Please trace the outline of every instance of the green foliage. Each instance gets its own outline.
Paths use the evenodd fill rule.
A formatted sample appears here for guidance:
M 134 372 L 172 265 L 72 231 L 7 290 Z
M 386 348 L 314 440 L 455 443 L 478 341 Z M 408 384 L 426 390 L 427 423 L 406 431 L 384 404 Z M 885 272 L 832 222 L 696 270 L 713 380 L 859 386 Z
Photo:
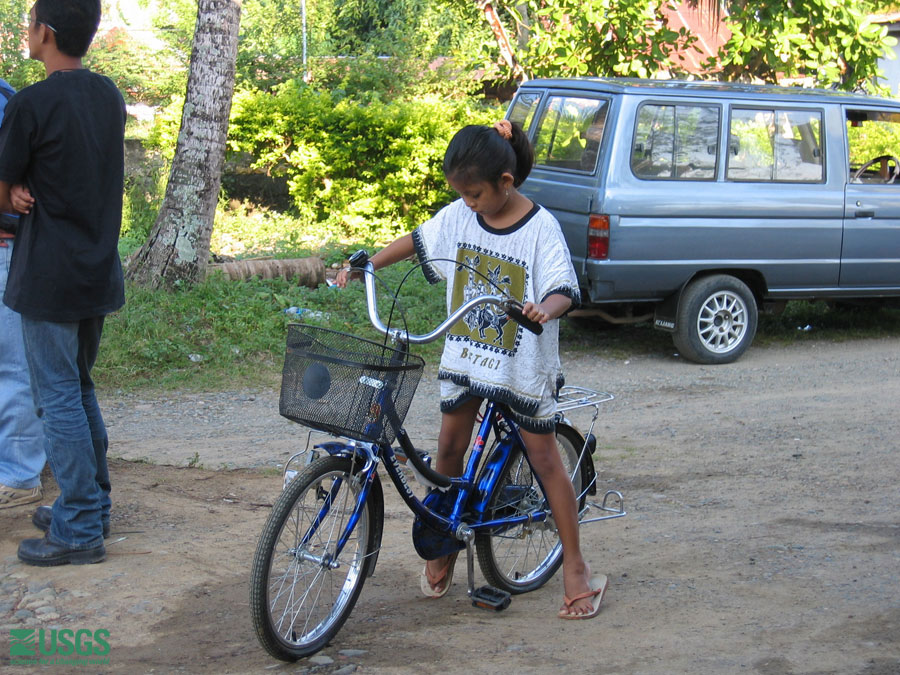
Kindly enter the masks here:
M 426 0 L 395 0 L 391 2 L 380 0 L 334 0 L 332 7 L 332 21 L 328 29 L 328 38 L 333 54 L 350 55 L 376 54 L 381 55 L 395 55 L 407 53 L 418 28 L 418 18 L 427 6 Z
M 858 167 L 870 160 L 883 155 L 900 156 L 900 124 L 888 122 L 869 121 L 857 128 L 848 122 L 847 126 L 848 142 L 850 157 L 850 166 Z
M 301 0 L 245 0 L 242 5 L 241 28 L 236 66 L 236 79 L 239 87 L 268 89 L 294 77 L 303 75 L 303 45 L 304 27 Z M 313 53 L 325 44 L 327 27 L 330 23 L 331 0 L 306 0 L 307 19 L 306 23 L 307 51 Z
M 147 239 L 154 224 L 165 193 L 166 181 L 168 177 L 168 165 L 163 162 L 143 162 L 139 171 L 132 171 L 125 178 L 125 187 L 123 197 L 123 212 L 119 246 L 120 255 L 127 256 L 139 248 Z
M 171 96 L 168 103 L 156 114 L 153 125 L 148 131 L 144 141 L 146 147 L 160 153 L 167 161 L 171 162 L 175 151 L 177 139 L 181 124 L 184 105 L 184 93 Z
M 864 2 L 837 2 L 833 0 L 781 0 L 767 3 L 730 3 L 726 24 L 732 34 L 715 59 L 711 59 L 706 65 L 709 70 L 728 80 L 758 80 L 773 83 L 786 79 L 801 79 L 814 86 L 824 87 L 834 85 L 846 90 L 881 91 L 874 81 L 881 73 L 877 61 L 882 57 L 893 58 L 894 38 L 887 36 L 887 27 L 869 22 L 870 3 Z
M 663 4 L 648 3 L 641 0 L 558 0 L 550 4 L 539 0 L 528 0 L 526 14 L 520 11 L 520 5 L 506 7 L 518 23 L 530 27 L 530 37 L 526 47 L 517 53 L 517 58 L 527 73 L 534 77 L 619 76 L 651 77 L 664 69 L 672 70 L 674 66 L 668 54 L 676 48 L 690 45 L 694 39 L 683 29 L 675 32 L 666 26 L 662 8 Z
M 232 200 L 221 205 L 217 211 L 211 242 L 211 250 L 220 256 L 233 258 L 268 257 L 278 258 L 316 256 L 323 258 L 327 264 L 342 262 L 345 258 L 342 244 L 336 241 L 333 233 L 325 226 L 314 226 L 291 215 L 263 208 L 249 203 Z
M 17 90 L 44 78 L 44 70 L 41 63 L 27 59 L 27 49 L 23 52 L 23 47 L 26 42 L 29 10 L 34 1 L 31 0 L 5 0 L 0 6 L 0 61 L 3 67 L 2 77 Z
M 234 99 L 229 145 L 232 151 L 247 153 L 255 159 L 255 167 L 273 175 L 285 176 L 299 212 L 319 223 L 330 223 L 340 237 L 386 241 L 416 226 L 451 199 L 440 168 L 446 146 L 454 132 L 468 123 L 485 123 L 499 116 L 498 110 L 479 108 L 468 102 L 451 102 L 434 97 L 408 101 L 362 103 L 317 92 L 296 83 L 287 83 L 272 94 L 242 91 Z
M 175 91 L 183 86 L 183 77 L 179 76 L 173 60 L 163 53 L 135 40 L 126 30 L 116 28 L 96 37 L 84 60 L 87 67 L 112 79 L 128 101 L 156 105 L 167 99 Z
M 377 88 L 395 94 L 421 91 L 429 85 L 435 85 L 426 91 L 445 90 L 453 81 L 431 79 L 429 65 L 435 58 L 468 51 L 470 26 L 460 20 L 459 8 L 449 7 L 441 0 L 248 0 L 242 3 L 240 39 L 236 65 L 237 88 L 269 90 L 294 78 L 304 78 L 318 89 L 344 88 L 354 95 L 358 90 Z M 154 26 L 180 65 L 175 71 L 179 75 L 182 88 L 190 54 L 196 15 L 196 0 L 143 0 L 144 4 L 153 7 Z M 367 73 L 355 73 L 359 62 Z M 304 35 L 307 61 L 304 65 Z M 307 11 L 304 25 L 303 5 Z
M 294 306 L 321 312 L 323 318 L 310 320 L 325 326 L 377 339 L 367 320 L 362 285 L 356 282 L 344 289 L 321 287 L 315 290 L 299 287 L 286 280 L 227 281 L 217 273 L 199 284 L 177 288 L 174 292 L 128 286 L 126 307 L 106 319 L 100 356 L 93 372 L 100 386 L 126 388 L 138 385 L 203 389 L 275 383 L 279 374 L 283 357 L 286 325 L 296 320 L 296 316 L 285 314 L 284 309 Z M 429 286 L 420 272 L 414 272 L 402 288 L 410 330 L 425 333 L 445 317 L 443 286 Z M 403 262 L 378 274 L 395 289 L 411 264 Z M 434 360 L 437 350 L 416 350 Z M 382 300 L 387 311 L 390 303 Z
M 197 18 L 198 8 L 197 0 L 139 0 L 142 6 L 152 8 L 152 22 L 157 36 L 169 45 L 170 51 L 180 62 L 186 70 L 189 61 Z

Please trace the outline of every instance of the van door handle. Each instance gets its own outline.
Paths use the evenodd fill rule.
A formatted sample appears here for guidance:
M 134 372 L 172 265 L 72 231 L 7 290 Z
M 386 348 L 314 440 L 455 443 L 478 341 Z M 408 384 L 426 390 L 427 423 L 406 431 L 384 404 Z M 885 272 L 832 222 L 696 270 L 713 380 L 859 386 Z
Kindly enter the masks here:
M 855 212 L 855 218 L 874 218 L 876 212 L 872 211 L 861 211 L 859 210 Z

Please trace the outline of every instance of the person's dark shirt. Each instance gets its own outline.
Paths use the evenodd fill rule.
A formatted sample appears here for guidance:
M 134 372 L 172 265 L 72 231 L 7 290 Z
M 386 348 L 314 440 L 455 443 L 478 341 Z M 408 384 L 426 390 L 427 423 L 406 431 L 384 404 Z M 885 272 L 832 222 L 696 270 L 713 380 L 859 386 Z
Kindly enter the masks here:
M 57 71 L 42 81 L 21 90 L 8 102 L 0 135 L 0 180 L 10 184 L 25 183 L 35 200 L 31 213 L 20 218 L 4 301 L 13 310 L 34 319 L 64 322 L 108 314 L 124 305 L 124 287 L 118 249 L 123 194 L 125 105 L 121 95 L 110 79 L 86 70 Z

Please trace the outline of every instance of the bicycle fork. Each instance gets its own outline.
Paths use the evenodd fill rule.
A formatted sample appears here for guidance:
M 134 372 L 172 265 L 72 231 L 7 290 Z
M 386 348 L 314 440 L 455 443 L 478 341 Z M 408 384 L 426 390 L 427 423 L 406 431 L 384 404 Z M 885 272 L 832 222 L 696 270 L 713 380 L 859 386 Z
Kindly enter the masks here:
M 376 475 L 376 463 L 369 461 L 357 475 L 362 486 L 353 509 L 345 524 L 333 551 L 323 551 L 321 555 L 316 555 L 309 551 L 307 547 L 328 515 L 343 484 L 343 478 L 336 479 L 323 497 L 321 507 L 307 530 L 298 544 L 297 548 L 291 552 L 297 560 L 311 563 L 324 568 L 337 569 L 341 566 L 340 556 L 358 522 L 373 489 Z M 377 551 L 380 541 L 376 541 L 376 549 L 368 554 L 377 556 Z M 351 491 L 345 491 L 345 495 L 349 495 Z M 323 490 L 320 485 L 317 490 Z M 372 524 L 377 528 L 377 524 Z

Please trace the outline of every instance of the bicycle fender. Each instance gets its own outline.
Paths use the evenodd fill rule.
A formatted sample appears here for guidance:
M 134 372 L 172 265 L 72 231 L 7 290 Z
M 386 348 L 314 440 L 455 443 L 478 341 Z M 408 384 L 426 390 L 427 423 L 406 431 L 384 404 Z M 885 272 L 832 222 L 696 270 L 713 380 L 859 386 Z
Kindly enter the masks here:
M 372 561 L 369 571 L 370 578 L 374 573 L 381 546 L 384 520 L 384 498 L 382 485 L 378 473 L 374 473 L 373 482 L 368 499 L 373 500 L 373 505 L 379 517 L 375 518 L 375 526 L 373 534 Z
M 587 495 L 596 495 L 597 491 L 596 480 L 596 474 L 593 462 L 592 454 L 596 445 L 596 439 L 593 439 L 593 446 L 589 443 L 589 447 L 581 456 L 580 462 L 583 477 L 588 488 Z M 558 422 L 556 426 L 556 433 L 567 438 L 578 451 L 580 454 L 586 443 L 585 437 L 575 428 L 565 423 Z

